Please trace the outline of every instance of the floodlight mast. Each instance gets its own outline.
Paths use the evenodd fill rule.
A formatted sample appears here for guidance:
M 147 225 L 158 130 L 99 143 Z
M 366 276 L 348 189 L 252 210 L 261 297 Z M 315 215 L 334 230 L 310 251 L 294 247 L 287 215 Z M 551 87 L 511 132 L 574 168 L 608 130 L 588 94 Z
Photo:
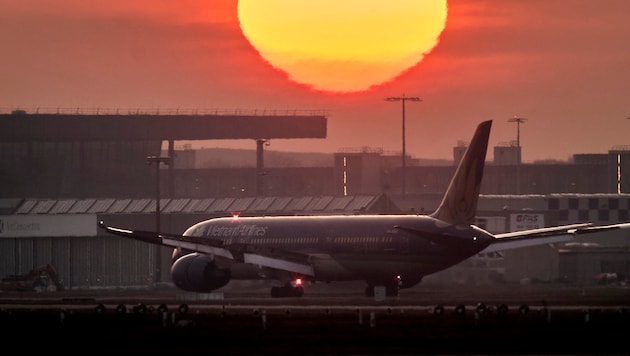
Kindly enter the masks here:
M 423 101 L 417 97 L 407 97 L 403 94 L 402 96 L 398 97 L 388 97 L 384 100 L 393 102 L 396 101 L 402 101 L 402 173 L 401 171 L 402 179 L 402 184 L 401 188 L 402 196 L 406 196 L 406 150 L 405 127 L 405 101 L 414 101 L 418 102 Z
M 167 156 L 147 156 L 147 164 L 151 165 L 155 162 L 156 170 L 156 234 L 159 235 L 160 233 L 160 164 L 169 165 L 171 157 Z M 159 248 L 156 248 L 156 261 L 154 283 L 158 283 L 161 279 L 161 263 L 160 252 Z
M 158 235 L 160 232 L 160 176 L 159 172 L 160 164 L 168 165 L 170 161 L 170 157 L 166 156 L 167 157 L 161 156 L 147 156 L 147 164 L 151 165 L 156 162 L 156 231 Z
M 516 122 L 517 124 L 517 146 L 519 149 L 519 155 L 518 160 L 520 164 L 520 124 L 526 122 L 527 120 L 526 118 L 518 117 L 515 116 L 515 117 L 508 119 L 508 122 Z

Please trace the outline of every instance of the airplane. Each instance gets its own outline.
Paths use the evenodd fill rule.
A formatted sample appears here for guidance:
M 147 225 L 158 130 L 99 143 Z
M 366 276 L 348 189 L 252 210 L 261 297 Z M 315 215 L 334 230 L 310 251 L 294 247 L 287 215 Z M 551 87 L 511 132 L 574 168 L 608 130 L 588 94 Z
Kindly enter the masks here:
M 630 223 L 596 226 L 591 223 L 581 223 L 504 233 L 491 233 L 474 224 L 492 121 L 488 120 L 478 124 L 472 139 L 461 160 L 437 209 L 429 214 L 397 214 L 229 217 L 212 218 L 192 225 L 181 235 L 159 233 L 109 226 L 100 220 L 99 227 L 111 234 L 174 248 L 170 273 L 175 286 L 185 291 L 208 293 L 224 287 L 232 280 L 272 280 L 271 297 L 302 297 L 306 283 L 364 280 L 367 284 L 365 294 L 373 297 L 377 291 L 388 296 L 398 296 L 400 290 L 416 286 L 425 276 L 444 270 L 478 254 L 536 245 L 570 241 L 578 235 L 630 227 Z

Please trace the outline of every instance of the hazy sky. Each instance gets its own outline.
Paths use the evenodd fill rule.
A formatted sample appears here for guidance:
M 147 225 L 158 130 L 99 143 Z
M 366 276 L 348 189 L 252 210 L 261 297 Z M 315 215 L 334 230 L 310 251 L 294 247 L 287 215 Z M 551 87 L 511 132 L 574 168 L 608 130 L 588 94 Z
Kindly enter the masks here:
M 160 109 L 325 110 L 328 114 L 328 137 L 324 139 L 272 140 L 269 150 L 334 152 L 341 148 L 367 146 L 392 151 L 401 151 L 401 103 L 384 101 L 387 96 L 419 96 L 423 101 L 406 103 L 407 153 L 419 158 L 452 158 L 452 148 L 460 141 L 469 141 L 476 125 L 483 120 L 494 119 L 490 147 L 516 140 L 516 124 L 507 121 L 514 116 L 528 118 L 519 130 L 524 162 L 545 159 L 567 160 L 574 153 L 604 153 L 618 145 L 630 145 L 630 77 L 630 0 L 449 0 L 448 16 L 436 46 L 416 65 L 390 81 L 364 91 L 341 94 L 321 91 L 290 81 L 287 75 L 266 62 L 242 33 L 237 14 L 237 0 L 0 0 L 0 113 L 17 109 L 48 111 L 76 108 L 110 110 Z M 255 147 L 254 141 L 218 141 L 195 143 L 198 147 Z M 379 37 L 367 45 L 381 46 Z

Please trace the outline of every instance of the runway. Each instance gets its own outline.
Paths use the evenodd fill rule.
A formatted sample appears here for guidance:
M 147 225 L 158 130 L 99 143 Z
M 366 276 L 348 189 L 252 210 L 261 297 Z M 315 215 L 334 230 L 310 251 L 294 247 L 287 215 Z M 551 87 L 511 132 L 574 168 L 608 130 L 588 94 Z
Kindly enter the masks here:
M 24 339 L 28 351 L 97 352 L 118 352 L 252 354 L 310 354 L 314 355 L 371 354 L 628 354 L 626 335 L 630 322 L 630 291 L 624 287 L 603 287 L 529 286 L 421 288 L 401 291 L 401 296 L 378 301 L 363 296 L 355 290 L 335 287 L 314 287 L 310 295 L 300 298 L 271 299 L 263 288 L 250 288 L 243 292 L 236 289 L 196 299 L 173 289 L 125 291 L 81 291 L 46 293 L 0 294 L 0 323 L 6 340 Z

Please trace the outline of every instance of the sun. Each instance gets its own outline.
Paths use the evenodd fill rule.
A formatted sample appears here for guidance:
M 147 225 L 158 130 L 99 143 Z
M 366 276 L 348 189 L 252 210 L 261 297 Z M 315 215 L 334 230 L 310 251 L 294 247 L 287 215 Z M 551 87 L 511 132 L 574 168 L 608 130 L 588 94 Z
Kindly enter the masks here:
M 286 73 L 292 81 L 310 86 L 316 90 L 332 92 L 355 92 L 367 90 L 374 86 L 391 81 L 403 72 L 416 65 L 438 44 L 440 35 L 445 27 L 447 15 L 447 0 L 238 0 L 238 17 L 243 34 L 264 59 L 274 67 Z

